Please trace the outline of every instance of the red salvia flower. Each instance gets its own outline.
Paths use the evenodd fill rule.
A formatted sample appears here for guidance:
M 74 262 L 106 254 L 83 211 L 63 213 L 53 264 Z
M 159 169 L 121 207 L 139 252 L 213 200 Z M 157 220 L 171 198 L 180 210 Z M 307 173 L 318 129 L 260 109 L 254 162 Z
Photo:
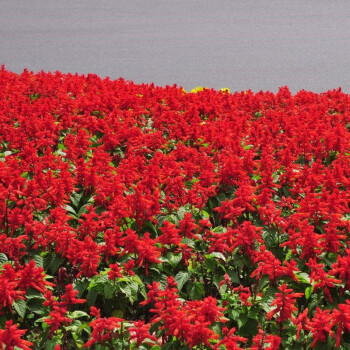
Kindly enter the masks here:
M 275 335 L 264 333 L 264 331 L 260 329 L 257 335 L 253 337 L 252 345 L 249 350 L 278 350 L 280 346 L 281 340 L 281 338 L 277 335 Z
M 26 340 L 20 338 L 26 333 L 27 330 L 23 329 L 18 329 L 17 325 L 13 324 L 13 320 L 9 320 L 5 322 L 5 329 L 0 329 L 0 349 L 7 350 L 14 350 L 16 347 L 25 350 L 30 350 L 33 343 Z
M 149 331 L 151 324 L 146 324 L 144 323 L 146 322 L 138 320 L 140 321 L 134 322 L 133 326 L 128 327 L 128 331 L 130 334 L 130 341 L 136 340 L 136 346 L 140 346 L 142 344 L 146 344 L 151 345 L 157 342 L 157 338 L 155 336 L 150 334 Z
M 332 316 L 330 310 L 327 309 L 322 311 L 318 306 L 314 315 L 310 322 L 310 331 L 312 332 L 313 336 L 313 341 L 310 347 L 314 347 L 318 341 L 325 342 L 328 335 L 329 335 L 334 338 L 334 333 L 332 330 L 333 325 L 332 320 Z
M 278 324 L 291 318 L 292 313 L 299 309 L 295 306 L 296 298 L 303 297 L 303 293 L 293 293 L 293 289 L 288 289 L 286 284 L 281 285 L 283 286 L 278 287 L 281 293 L 276 293 L 276 298 L 272 301 L 271 306 L 276 305 L 276 308 L 267 314 L 267 319 L 271 319 L 275 314 L 278 314 L 276 321 Z
M 245 342 L 249 339 L 241 336 L 235 335 L 234 334 L 237 328 L 233 328 L 229 330 L 225 327 L 223 329 L 224 338 L 218 342 L 215 346 L 215 349 L 220 349 L 220 346 L 224 345 L 227 350 L 236 350 L 243 349 L 238 344 L 238 342 Z

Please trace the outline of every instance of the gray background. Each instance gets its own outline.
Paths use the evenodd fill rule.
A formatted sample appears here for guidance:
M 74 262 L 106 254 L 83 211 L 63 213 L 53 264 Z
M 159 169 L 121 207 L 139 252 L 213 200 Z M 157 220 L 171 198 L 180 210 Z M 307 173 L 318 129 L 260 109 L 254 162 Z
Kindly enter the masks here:
M 137 82 L 153 82 L 158 85 L 171 85 L 175 83 L 189 89 L 199 85 L 217 88 L 228 87 L 232 90 L 277 91 L 280 86 L 288 85 L 293 93 L 303 89 L 319 92 L 341 86 L 345 92 L 350 93 L 350 1 L 342 0 L 146 0 L 0 0 L 0 64 L 5 64 L 7 69 L 21 73 L 25 67 L 36 72 L 42 70 L 85 73 L 94 73 L 114 79 L 120 77 Z

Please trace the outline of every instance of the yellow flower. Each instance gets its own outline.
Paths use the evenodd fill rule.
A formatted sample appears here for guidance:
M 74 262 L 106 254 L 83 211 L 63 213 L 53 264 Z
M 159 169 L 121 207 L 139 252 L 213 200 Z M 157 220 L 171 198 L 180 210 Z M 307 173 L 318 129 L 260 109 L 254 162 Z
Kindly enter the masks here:
M 207 89 L 207 88 L 199 86 L 191 90 L 191 93 L 195 93 L 205 90 L 203 89 Z
M 227 88 L 223 88 L 219 90 L 222 92 L 228 92 L 226 93 L 230 94 L 230 89 L 226 87 Z

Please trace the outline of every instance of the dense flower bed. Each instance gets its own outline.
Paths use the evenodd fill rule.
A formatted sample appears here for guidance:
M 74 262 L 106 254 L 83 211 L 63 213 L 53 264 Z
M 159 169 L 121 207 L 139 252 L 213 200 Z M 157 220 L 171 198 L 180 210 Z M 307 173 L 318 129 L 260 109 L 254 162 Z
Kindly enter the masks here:
M 350 348 L 350 195 L 350 96 L 338 90 L 320 94 L 302 91 L 293 96 L 285 86 L 278 93 L 249 91 L 237 93 L 201 89 L 188 93 L 176 86 L 164 88 L 119 80 L 100 79 L 96 74 L 87 76 L 24 72 L 18 75 L 1 68 L 0 79 L 0 349 L 164 349 L 269 349 Z

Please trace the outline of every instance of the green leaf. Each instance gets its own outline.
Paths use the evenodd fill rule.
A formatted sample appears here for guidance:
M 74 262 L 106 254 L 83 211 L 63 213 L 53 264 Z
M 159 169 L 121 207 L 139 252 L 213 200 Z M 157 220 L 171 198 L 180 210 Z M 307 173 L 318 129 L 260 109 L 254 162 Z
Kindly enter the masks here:
M 216 197 L 220 202 L 225 201 L 226 197 L 225 193 L 221 193 L 223 192 L 219 193 Z
M 130 281 L 129 286 L 130 284 L 130 288 L 132 292 L 132 294 L 135 298 L 135 300 L 137 299 L 137 295 L 139 288 L 139 287 L 138 283 L 134 281 Z
M 118 286 L 121 292 L 129 298 L 131 298 L 132 294 L 130 287 L 130 285 L 129 284 L 125 284 L 123 283 Z
M 88 291 L 89 290 L 96 287 L 98 287 L 96 288 L 103 287 L 99 289 L 102 290 L 106 282 L 107 284 L 109 280 L 108 277 L 108 275 L 104 274 L 99 274 L 101 275 L 97 275 L 92 278 L 90 283 L 88 287 Z
M 225 227 L 221 226 L 216 226 L 212 231 L 212 232 L 219 233 L 223 233 L 227 231 L 227 229 Z
M 74 207 L 79 208 L 79 204 L 83 196 L 84 192 L 82 190 L 79 194 L 79 192 L 73 192 L 70 196 L 71 201 L 74 206 Z
M 299 272 L 294 272 L 294 273 L 296 277 L 300 283 L 309 284 L 310 284 L 310 278 L 308 274 L 304 272 L 301 272 L 297 271 Z
M 238 327 L 239 329 L 245 325 L 248 320 L 248 319 L 247 315 L 244 314 L 240 314 L 240 315 L 237 321 Z
M 13 305 L 13 307 L 21 318 L 24 318 L 26 311 L 26 302 L 24 300 L 20 299 L 18 300 L 13 302 L 12 307 Z
M 228 312 L 228 317 L 233 320 L 237 321 L 239 319 L 240 313 L 235 309 L 229 309 Z
M 37 325 L 39 323 L 43 323 L 45 320 L 46 319 L 49 317 L 45 316 L 43 317 L 42 317 L 38 319 L 37 318 L 34 322 L 34 325 Z
M 112 318 L 113 317 L 120 318 L 124 318 L 124 314 L 123 310 L 119 309 L 115 310 L 111 313 Z
M 181 271 L 175 276 L 175 280 L 177 283 L 177 287 L 179 291 L 181 291 L 184 285 L 188 280 L 190 277 L 190 273 L 182 271 Z
M 86 209 L 86 205 L 83 205 L 80 209 L 77 215 L 78 218 L 80 218 L 82 214 L 84 214 L 88 212 L 87 207 Z
M 285 261 L 288 261 L 292 255 L 292 250 L 290 250 L 292 249 L 288 250 L 287 255 L 286 253 Z
M 222 293 L 226 292 L 226 288 L 224 290 L 223 287 L 227 287 L 228 286 L 224 285 L 221 287 L 220 286 L 221 281 L 222 283 L 223 277 L 221 275 L 217 274 L 213 276 L 213 282 L 216 287 L 220 292 L 221 295 Z
M 176 255 L 172 253 L 169 252 L 166 257 L 171 266 L 174 268 L 181 262 L 182 258 L 182 253 Z
M 192 300 L 198 300 L 202 299 L 205 293 L 203 284 L 199 282 L 195 282 L 195 283 L 189 285 L 187 289 L 187 292 L 189 296 Z
M 81 321 L 77 320 L 73 320 L 75 321 L 72 323 L 70 323 L 70 325 L 65 327 L 66 332 L 67 331 L 70 331 L 72 333 L 77 333 L 79 329 L 81 326 Z
M 250 336 L 255 335 L 258 331 L 258 322 L 257 320 L 252 318 L 247 318 L 242 325 L 239 325 L 239 333 L 244 336 Z M 242 316 L 246 316 L 245 315 L 241 315 L 241 316 L 243 321 L 243 317 Z M 238 324 L 240 323 L 239 321 Z
M 113 299 L 114 295 L 115 292 L 117 288 L 115 284 L 107 283 L 106 283 L 104 287 L 104 295 L 106 299 Z
M 305 291 L 305 296 L 306 300 L 308 300 L 313 292 L 314 287 L 312 286 L 310 286 L 306 288 Z
M 0 253 L 0 264 L 2 264 L 8 262 L 8 258 L 7 257 L 4 253 Z
M 75 215 L 73 216 L 77 216 L 77 214 L 76 210 L 72 207 L 68 205 L 67 206 L 66 204 L 65 209 L 68 213 Z
M 90 282 L 87 280 L 76 280 L 73 284 L 73 286 L 75 290 L 78 290 L 78 298 L 80 298 L 83 294 L 87 288 Z
M 161 350 L 169 350 L 172 346 L 173 345 L 172 342 L 169 342 L 165 343 L 163 346 L 162 344 Z
M 248 317 L 254 319 L 256 319 L 258 315 L 258 314 L 261 310 L 259 308 L 255 307 L 251 307 L 249 311 L 248 312 Z
M 32 258 L 36 264 L 37 267 L 43 267 L 43 258 L 39 255 L 34 255 Z
M 230 270 L 227 272 L 229 276 L 231 281 L 237 284 L 240 284 L 241 283 L 238 275 L 235 271 L 231 270 Z
M 45 300 L 45 297 L 42 295 L 43 294 L 34 288 L 28 288 L 26 295 L 27 300 L 35 298 L 36 299 L 41 299 Z
M 42 299 L 34 298 L 33 299 L 29 299 L 27 305 L 28 309 L 32 312 L 40 315 L 44 314 L 44 310 L 43 301 Z
M 219 259 L 221 259 L 226 262 L 226 258 L 225 257 L 222 253 L 218 252 L 212 252 L 210 255 Z
M 271 306 L 272 301 L 275 299 L 276 288 L 271 288 L 269 289 L 268 289 L 260 302 L 259 306 L 263 308 L 266 313 L 267 313 L 273 309 L 275 308 L 275 306 Z
M 127 284 L 123 283 L 119 285 L 118 286 L 122 293 L 127 296 L 130 302 L 133 303 L 137 300 L 138 286 L 137 282 L 133 281 L 132 281 L 128 283 Z
M 161 275 L 157 282 L 161 283 L 160 284 L 160 288 L 161 290 L 165 290 L 165 289 L 167 285 L 167 279 L 165 275 Z
M 207 211 L 203 210 L 202 209 L 201 213 L 204 217 L 205 219 L 209 219 L 210 217 L 209 213 Z
M 215 270 L 216 262 L 214 259 L 207 259 L 204 261 L 204 265 L 208 268 L 207 269 L 212 272 Z
M 53 254 L 53 256 L 50 265 L 51 272 L 54 274 L 56 273 L 63 263 L 64 261 L 64 259 L 60 257 L 60 255 Z
M 85 312 L 80 310 L 75 310 L 77 311 L 74 311 L 70 313 L 69 312 L 69 317 L 73 319 L 77 319 L 83 317 L 90 317 L 88 313 Z
M 86 298 L 88 306 L 93 306 L 95 303 L 98 293 L 98 289 L 96 287 L 89 289 L 89 290 Z
M 146 299 L 147 297 L 147 292 L 145 286 L 145 285 L 137 275 L 133 275 L 135 276 L 132 276 L 132 280 L 136 282 L 137 283 L 139 287 L 139 291 L 144 298 Z
M 44 346 L 44 350 L 54 350 L 56 345 L 59 345 L 60 343 L 58 339 L 51 339 L 53 340 L 48 340 L 46 341 Z

